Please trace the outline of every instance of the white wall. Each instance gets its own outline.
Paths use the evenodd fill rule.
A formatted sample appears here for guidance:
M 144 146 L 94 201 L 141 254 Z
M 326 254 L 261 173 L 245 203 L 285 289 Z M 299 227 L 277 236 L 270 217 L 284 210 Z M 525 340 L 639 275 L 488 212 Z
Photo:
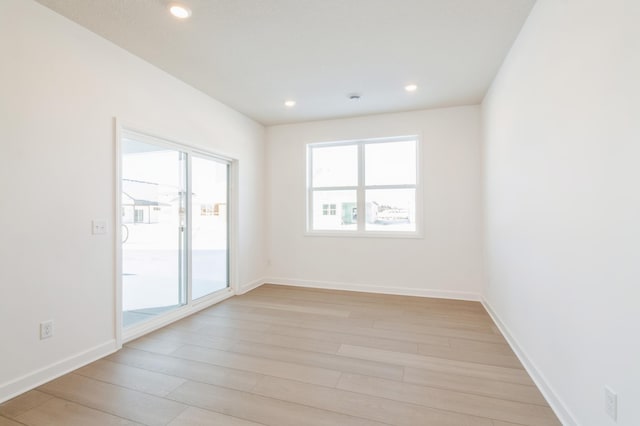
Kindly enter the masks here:
M 477 298 L 481 290 L 482 275 L 480 201 L 480 111 L 477 106 L 380 115 L 356 118 L 267 127 L 267 171 L 268 177 L 269 257 L 268 280 L 274 282 L 395 293 L 468 298 Z M 306 162 L 306 143 L 420 134 L 423 160 L 422 181 L 424 196 L 424 239 L 415 239 L 305 236 Z
M 263 216 L 255 213 L 263 210 L 264 142 L 263 127 L 88 31 L 34 2 L 22 0 L 1 0 L 0 5 L 0 190 L 0 287 L 0 401 L 59 368 L 72 366 L 78 355 L 96 356 L 114 348 L 114 211 L 115 169 L 113 116 L 168 138 L 202 147 L 237 158 L 239 162 L 239 285 L 248 284 L 262 277 L 265 251 Z M 55 319 L 55 335 L 51 340 L 39 341 L 39 321 Z M 91 219 L 105 219 L 111 225 L 107 236 L 91 236 Z
M 640 425 L 640 25 L 640 2 L 626 0 L 539 0 L 483 103 L 485 174 L 486 233 L 489 282 L 485 298 L 525 355 L 567 424 L 602 426 L 615 424 L 604 413 L 604 385 L 608 385 L 619 394 L 619 419 L 617 425 Z

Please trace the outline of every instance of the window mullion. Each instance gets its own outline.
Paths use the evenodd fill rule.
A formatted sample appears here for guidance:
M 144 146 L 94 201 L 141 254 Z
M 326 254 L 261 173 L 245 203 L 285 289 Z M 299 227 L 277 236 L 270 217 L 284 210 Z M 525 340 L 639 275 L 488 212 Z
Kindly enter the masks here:
M 390 189 L 416 189 L 418 185 L 414 184 L 399 184 L 397 185 L 377 185 L 365 186 L 364 189 L 367 190 Z
M 319 187 L 311 188 L 312 191 L 341 191 L 352 190 L 356 190 L 359 188 L 356 186 L 337 186 L 335 187 Z
M 192 298 L 193 292 L 193 256 L 191 255 L 192 249 L 193 227 L 193 193 L 192 189 L 193 183 L 193 179 L 191 174 L 192 168 L 191 160 L 192 160 L 191 152 L 187 153 L 185 151 L 184 156 L 186 161 L 185 164 L 187 203 L 185 211 L 185 215 L 186 232 L 184 232 L 186 254 L 185 265 L 187 274 L 185 286 L 185 291 L 187 299 L 185 302 L 191 305 L 193 302 Z
M 365 184 L 365 148 L 363 143 L 358 143 L 358 177 L 357 200 L 357 228 L 358 232 L 365 232 L 366 209 L 365 192 L 364 186 Z

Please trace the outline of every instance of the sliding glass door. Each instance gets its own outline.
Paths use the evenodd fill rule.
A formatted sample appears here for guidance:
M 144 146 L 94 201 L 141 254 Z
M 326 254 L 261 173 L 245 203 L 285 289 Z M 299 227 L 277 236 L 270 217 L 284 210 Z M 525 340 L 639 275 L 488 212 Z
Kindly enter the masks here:
M 125 132 L 121 140 L 121 176 L 122 294 L 123 326 L 128 327 L 156 317 L 214 293 L 229 286 L 228 263 L 228 212 L 229 162 L 134 133 Z
M 192 285 L 192 299 L 198 299 L 228 286 L 228 220 L 227 216 L 228 206 L 228 164 L 199 156 L 192 156 L 191 160 L 192 206 Z

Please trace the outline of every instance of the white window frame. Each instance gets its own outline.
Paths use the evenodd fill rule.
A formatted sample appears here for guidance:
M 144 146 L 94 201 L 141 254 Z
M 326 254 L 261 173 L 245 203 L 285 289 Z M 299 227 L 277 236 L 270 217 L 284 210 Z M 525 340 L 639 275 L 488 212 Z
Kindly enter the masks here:
M 116 289 L 115 294 L 115 325 L 116 345 L 118 349 L 125 343 L 193 314 L 241 292 L 238 280 L 237 243 L 239 239 L 238 226 L 238 196 L 237 192 L 239 178 L 238 171 L 238 160 L 232 156 L 193 144 L 180 142 L 160 135 L 114 118 L 115 132 L 114 144 L 115 148 L 115 200 L 114 245 Z M 164 146 L 187 154 L 188 169 L 191 170 L 191 158 L 196 156 L 228 165 L 228 194 L 227 275 L 228 287 L 196 299 L 192 300 L 191 281 L 187 282 L 186 303 L 167 313 L 124 329 L 122 318 L 122 235 L 121 231 L 122 215 L 117 213 L 122 211 L 121 198 L 122 159 L 121 146 L 123 137 L 128 137 L 158 146 Z M 190 254 L 192 249 L 190 237 L 186 236 L 187 242 L 186 267 L 189 268 L 188 275 L 192 276 Z M 186 206 L 188 226 L 191 227 L 192 216 L 191 207 L 191 195 L 188 190 Z M 191 174 L 187 173 L 187 179 L 191 180 Z
M 401 136 L 312 143 L 307 144 L 306 155 L 306 223 L 305 236 L 346 237 L 372 237 L 395 238 L 423 238 L 422 229 L 422 221 L 423 211 L 421 177 L 421 158 L 420 139 L 419 135 Z M 313 200 L 314 191 L 330 191 L 347 190 L 356 191 L 357 212 L 366 212 L 365 199 L 366 191 L 377 189 L 415 189 L 415 231 L 384 231 L 366 230 L 366 214 L 358 213 L 357 222 L 357 230 L 313 230 L 313 213 L 314 209 Z M 380 143 L 402 142 L 415 141 L 416 145 L 415 159 L 416 163 L 416 185 L 365 185 L 365 146 Z M 335 147 L 336 146 L 357 146 L 358 152 L 358 180 L 356 186 L 313 187 L 313 148 Z

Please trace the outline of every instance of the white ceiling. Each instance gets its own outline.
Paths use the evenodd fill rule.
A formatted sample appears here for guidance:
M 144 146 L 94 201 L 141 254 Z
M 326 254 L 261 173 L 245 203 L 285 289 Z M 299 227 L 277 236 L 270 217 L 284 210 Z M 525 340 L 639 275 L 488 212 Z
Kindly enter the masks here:
M 175 19 L 167 11 L 168 0 L 36 0 L 41 3 L 265 125 L 479 103 L 536 0 L 182 0 L 194 13 L 186 22 Z M 408 83 L 419 84 L 416 93 L 406 93 L 403 88 Z M 287 99 L 297 100 L 297 106 L 288 110 L 282 103 Z M 350 101 L 346 96 L 354 92 L 362 94 L 361 101 Z

